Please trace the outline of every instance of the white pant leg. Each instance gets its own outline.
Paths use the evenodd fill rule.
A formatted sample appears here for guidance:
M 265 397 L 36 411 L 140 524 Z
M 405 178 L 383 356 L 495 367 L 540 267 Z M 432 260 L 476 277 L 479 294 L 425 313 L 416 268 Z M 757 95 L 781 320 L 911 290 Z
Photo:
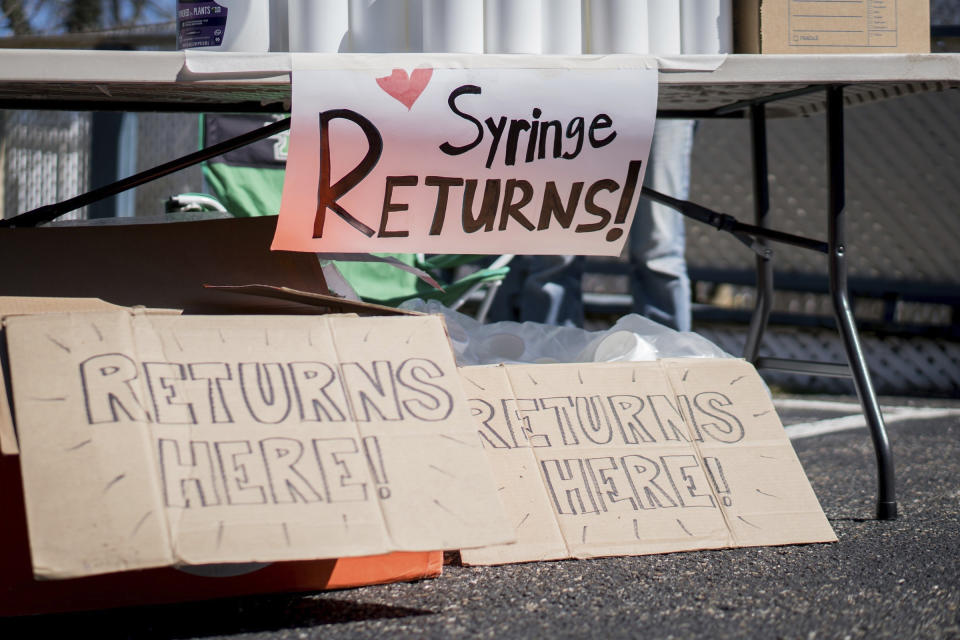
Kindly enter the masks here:
M 684 254 L 685 236 L 683 216 L 671 208 L 641 198 L 631 230 L 629 244 L 634 312 L 681 331 L 689 331 L 691 324 L 691 292 Z M 645 177 L 645 185 L 659 192 L 681 199 L 688 198 L 690 177 L 690 158 L 693 141 L 694 120 L 661 120 L 656 123 L 650 157 Z

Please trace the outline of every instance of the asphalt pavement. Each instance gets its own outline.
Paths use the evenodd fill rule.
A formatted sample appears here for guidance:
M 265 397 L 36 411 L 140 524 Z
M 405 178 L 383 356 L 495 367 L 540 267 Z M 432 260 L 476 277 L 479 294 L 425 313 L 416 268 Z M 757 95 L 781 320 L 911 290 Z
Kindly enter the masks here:
M 495 567 L 446 566 L 443 577 L 424 581 L 312 594 L 262 596 L 198 603 L 0 620 L 0 638 L 51 637 L 133 638 L 248 638 L 265 639 L 410 637 L 415 638 L 823 638 L 960 638 L 960 401 L 881 399 L 895 457 L 900 517 L 894 521 L 873 520 L 876 481 L 873 450 L 853 398 L 777 398 L 779 412 L 829 520 L 839 539 L 838 543 L 676 553 L 664 555 L 536 563 Z

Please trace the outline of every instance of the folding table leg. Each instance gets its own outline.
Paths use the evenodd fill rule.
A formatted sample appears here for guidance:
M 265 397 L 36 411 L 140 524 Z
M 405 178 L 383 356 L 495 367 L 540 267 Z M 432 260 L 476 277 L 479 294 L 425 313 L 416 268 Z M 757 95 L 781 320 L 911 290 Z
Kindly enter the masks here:
M 883 520 L 897 518 L 893 461 L 883 419 L 861 347 L 847 288 L 847 276 L 844 208 L 845 202 L 843 103 L 842 86 L 827 87 L 828 165 L 829 169 L 828 246 L 829 282 L 834 311 L 859 399 L 869 428 L 876 456 L 878 479 L 877 518 Z
M 750 109 L 754 205 L 754 224 L 759 227 L 766 227 L 769 204 L 769 177 L 767 159 L 766 116 L 764 104 L 753 104 Z M 751 363 L 756 363 L 763 334 L 767 326 L 771 309 L 774 289 L 772 257 L 757 254 L 755 258 L 756 288 L 756 300 L 744 348 L 744 358 Z M 765 247 L 767 242 L 759 237 L 756 242 Z

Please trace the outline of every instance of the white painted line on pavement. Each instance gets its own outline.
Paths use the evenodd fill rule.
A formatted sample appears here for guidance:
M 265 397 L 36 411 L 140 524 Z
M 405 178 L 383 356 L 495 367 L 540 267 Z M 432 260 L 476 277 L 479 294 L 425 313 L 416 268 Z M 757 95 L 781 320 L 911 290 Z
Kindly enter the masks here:
M 793 424 L 785 427 L 785 431 L 792 440 L 866 427 L 866 422 L 859 404 L 822 401 L 810 401 L 790 399 L 775 400 L 776 408 L 798 408 L 844 410 L 857 410 L 857 414 L 809 422 Z M 960 416 L 960 409 L 954 408 L 893 407 L 881 407 L 885 424 L 910 420 Z
M 861 404 L 854 402 L 847 402 L 816 400 L 812 400 L 797 398 L 779 398 L 774 400 L 774 404 L 778 409 L 782 408 L 793 409 L 818 409 L 838 411 L 860 411 Z

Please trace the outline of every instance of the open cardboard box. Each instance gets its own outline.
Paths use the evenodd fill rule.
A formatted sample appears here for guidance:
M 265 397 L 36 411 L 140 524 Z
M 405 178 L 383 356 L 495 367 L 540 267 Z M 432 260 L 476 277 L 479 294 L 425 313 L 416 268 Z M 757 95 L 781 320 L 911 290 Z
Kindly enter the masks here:
M 440 575 L 443 549 L 510 541 L 514 533 L 504 520 L 489 468 L 472 429 L 442 324 L 436 317 L 299 318 L 289 314 L 316 314 L 319 309 L 385 312 L 328 296 L 317 256 L 268 251 L 274 220 L 257 218 L 151 225 L 0 230 L 0 295 L 37 297 L 5 300 L 7 386 L 17 406 L 18 434 L 5 401 L 0 404 L 0 441 L 6 454 L 0 461 L 0 615 L 15 615 L 282 591 L 329 589 Z M 222 415 L 210 415 L 205 429 L 176 424 L 190 401 L 170 370 L 221 362 L 238 381 L 246 364 L 249 379 L 261 381 L 275 374 L 287 384 L 296 369 L 302 382 L 323 372 L 309 367 L 301 339 L 323 341 L 330 357 L 361 363 L 403 352 L 407 377 L 394 384 L 407 434 L 393 438 L 376 412 L 389 410 L 357 366 L 358 393 L 346 399 L 346 383 L 334 395 L 286 396 L 290 406 L 315 411 L 367 411 L 367 422 L 337 421 L 338 437 L 310 441 L 299 427 L 232 424 L 225 435 Z M 91 373 L 107 381 L 127 359 L 141 366 L 141 382 L 161 360 L 168 373 L 150 379 L 161 387 L 136 408 L 109 388 L 95 401 L 78 397 L 70 381 Z M 219 466 L 207 484 L 197 466 L 165 483 L 149 472 L 158 440 L 180 457 L 168 469 L 184 469 L 209 444 Z M 242 564 L 252 561 L 270 565 L 247 575 L 218 578 L 198 577 L 169 567 L 179 564 Z M 455 471 L 461 479 L 438 484 L 422 463 L 427 457 L 469 462 Z M 299 437 L 326 466 L 280 465 Z M 273 513 L 261 519 L 245 500 L 269 486 Z M 285 314 L 281 316 L 199 316 L 126 309 L 136 305 L 218 314 Z M 266 463 L 258 467 L 235 446 L 238 441 L 256 443 Z M 270 396 L 260 395 L 261 422 L 274 422 Z M 113 362 L 84 369 L 94 351 Z M 319 507 L 337 505 L 336 518 L 317 518 Z M 216 291 L 203 285 L 254 285 L 232 292 Z M 223 392 L 224 410 L 242 406 L 237 397 Z M 428 360 L 456 385 L 445 389 L 438 373 L 420 360 Z M 90 412 L 104 411 L 118 420 L 107 425 Z M 210 391 L 226 381 L 216 375 L 205 378 Z M 317 531 L 316 523 L 334 523 L 341 532 Z M 281 482 L 266 475 L 279 469 L 288 472 Z M 322 549 L 340 549 L 333 559 L 322 559 Z M 394 329 L 395 320 L 406 321 L 399 336 Z M 254 333 L 263 341 L 257 347 L 249 343 Z M 223 353 L 236 349 L 229 365 Z M 137 392 L 155 392 L 144 382 Z

